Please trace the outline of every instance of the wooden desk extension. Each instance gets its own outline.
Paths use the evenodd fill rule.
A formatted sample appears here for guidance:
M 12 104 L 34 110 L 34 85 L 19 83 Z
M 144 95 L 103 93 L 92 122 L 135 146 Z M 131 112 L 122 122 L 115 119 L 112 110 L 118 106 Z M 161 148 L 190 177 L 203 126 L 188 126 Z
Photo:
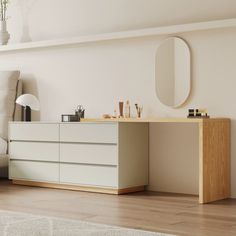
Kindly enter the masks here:
M 196 118 L 191 119 L 183 118 L 156 118 L 134 119 L 85 119 L 81 122 L 106 122 L 110 121 L 125 122 L 136 122 L 159 123 L 194 123 L 198 124 L 199 134 L 199 203 L 207 203 L 231 197 L 230 196 L 230 119 L 226 118 L 212 118 L 208 119 Z

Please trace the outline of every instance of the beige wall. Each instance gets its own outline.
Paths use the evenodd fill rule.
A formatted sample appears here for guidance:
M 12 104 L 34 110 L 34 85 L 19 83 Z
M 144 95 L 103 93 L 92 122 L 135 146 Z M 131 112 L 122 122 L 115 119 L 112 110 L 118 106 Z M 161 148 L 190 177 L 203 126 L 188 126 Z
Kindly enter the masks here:
M 129 99 L 133 105 L 137 102 L 144 105 L 144 115 L 166 117 L 166 116 L 179 117 L 187 115 L 187 109 L 191 107 L 207 107 L 211 116 L 224 116 L 232 118 L 232 196 L 236 198 L 236 148 L 233 144 L 236 140 L 236 112 L 234 105 L 236 98 L 236 72 L 235 68 L 236 56 L 236 28 L 230 29 L 206 31 L 178 35 L 187 41 L 192 51 L 193 66 L 192 79 L 192 92 L 188 103 L 179 109 L 167 108 L 158 101 L 155 94 L 155 55 L 158 45 L 164 38 L 156 37 L 141 39 L 126 40 L 78 46 L 30 51 L 4 53 L 0 55 L 0 70 L 20 69 L 25 82 L 25 91 L 38 95 L 41 102 L 41 120 L 59 121 L 61 113 L 72 113 L 77 104 L 83 104 L 86 108 L 87 117 L 97 117 L 104 113 L 113 113 L 114 105 L 120 100 Z M 35 2 L 25 19 L 28 23 L 30 36 L 33 40 L 63 37 L 85 33 L 92 33 L 151 26 L 167 23 L 177 23 L 198 20 L 213 19 L 233 16 L 233 10 L 236 6 L 236 1 L 181 1 L 135 0 L 131 1 L 121 0 L 98 1 L 87 0 L 81 1 L 70 0 L 70 7 L 65 6 L 68 1 L 41 0 Z M 169 126 L 152 125 L 150 131 L 150 186 L 152 190 L 174 191 L 192 193 L 197 192 L 197 152 L 196 127 L 187 125 Z M 12 42 L 19 41 L 22 29 L 19 6 L 10 10 L 12 14 L 9 28 L 12 35 Z M 42 5 L 48 2 L 46 10 Z M 181 14 L 173 14 L 177 9 Z M 199 4 L 190 8 L 189 4 L 194 6 L 195 2 Z M 20 0 L 20 3 L 30 1 Z M 66 15 L 62 20 L 61 15 Z
M 124 30 L 175 24 L 235 17 L 236 0 L 12 0 L 10 13 L 11 17 L 9 21 L 10 29 L 14 30 L 14 42 L 21 39 L 22 29 L 26 34 L 29 30 L 30 37 L 34 40 L 63 37 L 84 34 L 90 34 L 104 32 L 110 32 Z M 28 37 L 24 35 L 23 39 L 26 40 Z

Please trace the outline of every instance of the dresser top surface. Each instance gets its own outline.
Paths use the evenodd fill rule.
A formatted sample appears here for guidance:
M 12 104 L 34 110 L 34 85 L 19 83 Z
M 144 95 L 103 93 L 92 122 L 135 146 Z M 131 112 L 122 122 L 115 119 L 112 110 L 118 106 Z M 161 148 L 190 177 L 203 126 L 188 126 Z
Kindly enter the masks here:
M 85 118 L 87 119 L 82 119 L 81 122 L 54 122 L 42 121 L 22 122 L 15 122 L 13 121 L 9 122 L 10 124 L 14 123 L 15 124 L 72 124 L 91 123 L 201 123 L 206 122 L 221 121 L 230 122 L 230 118 L 114 118 L 110 119 L 94 118 Z

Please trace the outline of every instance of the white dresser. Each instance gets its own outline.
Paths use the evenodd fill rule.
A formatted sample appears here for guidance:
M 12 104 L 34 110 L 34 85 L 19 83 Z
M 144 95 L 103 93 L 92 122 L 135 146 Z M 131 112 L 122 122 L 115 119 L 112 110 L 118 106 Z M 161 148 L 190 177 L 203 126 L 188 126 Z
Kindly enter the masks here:
M 9 122 L 9 149 L 10 159 L 9 168 L 10 178 L 16 184 L 32 185 L 44 187 L 49 187 L 91 191 L 119 194 L 123 193 L 143 190 L 148 183 L 148 123 L 110 122 L 93 122 L 71 123 L 51 123 L 33 122 L 29 123 L 21 122 Z

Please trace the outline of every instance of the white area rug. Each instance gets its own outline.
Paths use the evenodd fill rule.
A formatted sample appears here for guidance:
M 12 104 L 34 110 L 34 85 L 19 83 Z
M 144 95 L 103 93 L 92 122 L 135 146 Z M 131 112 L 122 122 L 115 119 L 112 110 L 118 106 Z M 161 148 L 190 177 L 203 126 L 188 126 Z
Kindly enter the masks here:
M 82 221 L 64 219 L 60 218 L 56 218 L 27 214 L 14 212 L 4 211 L 0 211 L 0 236 L 127 236 L 166 236 L 167 234 L 149 232 L 137 230 L 115 227 L 112 226 L 95 224 Z

